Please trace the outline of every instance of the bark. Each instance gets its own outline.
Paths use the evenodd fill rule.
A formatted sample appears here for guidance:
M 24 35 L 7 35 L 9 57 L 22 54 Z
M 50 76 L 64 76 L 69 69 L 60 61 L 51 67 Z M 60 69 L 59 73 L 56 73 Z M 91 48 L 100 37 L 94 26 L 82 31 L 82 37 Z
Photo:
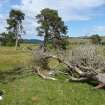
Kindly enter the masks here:
M 97 72 L 97 71 L 101 71 L 98 69 L 95 70 L 94 68 L 80 65 L 75 65 L 71 63 L 67 60 L 62 59 L 62 57 L 59 57 L 54 55 L 50 53 L 44 52 L 46 53 L 41 54 L 42 58 L 46 60 L 50 59 L 51 58 L 56 59 L 60 62 L 58 63 L 61 63 L 67 66 L 67 69 L 66 74 L 67 72 L 70 76 L 70 80 L 78 82 L 76 81 L 88 81 L 86 80 L 90 81 L 94 81 L 92 80 L 99 82 L 100 85 L 95 88 L 100 88 L 104 86 L 105 86 L 105 74 Z M 57 79 L 50 77 L 52 76 L 46 76 L 42 74 L 40 68 L 37 67 L 36 70 L 37 74 L 44 79 L 50 79 L 55 80 Z M 75 72 L 76 73 L 79 75 L 77 79 L 75 76 Z
M 81 66 L 75 66 L 77 65 L 72 66 L 69 62 L 65 61 L 64 61 L 56 56 L 49 55 L 51 56 L 47 56 L 46 59 L 51 58 L 57 59 L 59 62 L 65 64 L 71 72 L 74 71 L 75 72 L 79 74 L 80 76 L 81 77 L 83 78 L 78 78 L 73 77 L 70 79 L 78 81 L 77 80 L 79 81 L 84 80 L 93 80 L 98 81 L 102 83 L 105 83 L 105 74 L 101 73 L 97 73 L 96 71 L 98 70 L 95 71 L 93 68 Z M 87 72 L 83 72 L 81 69 L 83 69 L 85 71 L 87 70 Z M 73 71 L 71 71 L 71 70 L 72 70 Z
M 44 39 L 43 46 L 42 49 L 43 47 L 43 52 L 46 52 L 46 44 L 48 40 L 48 30 L 45 30 L 45 34 Z
M 34 68 L 35 73 L 36 73 L 42 78 L 48 80 L 48 79 L 51 80 L 56 80 L 58 79 L 48 76 L 46 76 L 40 72 L 40 67 L 35 67 L 37 68 Z
M 79 82 L 88 80 L 89 79 L 84 77 L 78 78 L 76 78 L 71 76 L 70 79 L 72 81 Z
M 18 37 L 16 37 L 15 49 L 17 50 L 19 39 L 18 41 Z
M 95 89 L 99 89 L 105 87 L 105 83 L 99 83 L 95 88 Z
M 16 36 L 15 49 L 17 50 L 18 45 L 19 41 L 18 36 L 19 26 L 17 24 L 15 32 Z

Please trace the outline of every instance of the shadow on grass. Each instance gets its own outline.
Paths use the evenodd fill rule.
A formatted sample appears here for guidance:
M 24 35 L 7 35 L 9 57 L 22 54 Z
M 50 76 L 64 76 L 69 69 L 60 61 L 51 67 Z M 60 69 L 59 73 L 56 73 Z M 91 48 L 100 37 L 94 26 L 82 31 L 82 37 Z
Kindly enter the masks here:
M 18 79 L 23 78 L 28 76 L 33 75 L 32 70 L 26 69 L 28 68 L 17 67 L 12 70 L 3 72 L 4 71 L 0 72 L 0 82 L 2 83 L 6 83 L 16 80 L 14 79 Z
M 69 82 L 80 83 L 87 84 L 93 87 L 94 90 L 95 88 L 99 83 L 98 81 L 90 80 L 84 80 L 86 81 L 81 81 L 77 82 L 75 81 L 71 81 Z

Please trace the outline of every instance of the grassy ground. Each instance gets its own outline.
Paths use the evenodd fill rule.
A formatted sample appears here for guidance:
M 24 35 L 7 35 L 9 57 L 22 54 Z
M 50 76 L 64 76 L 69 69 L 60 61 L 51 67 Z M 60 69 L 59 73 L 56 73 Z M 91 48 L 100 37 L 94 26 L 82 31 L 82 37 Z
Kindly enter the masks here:
M 0 80 L 0 91 L 1 89 L 4 93 L 4 98 L 1 102 L 0 100 L 0 105 L 105 105 L 105 90 L 93 90 L 93 86 L 86 83 L 74 83 L 65 81 L 65 78 L 62 76 L 58 77 L 58 81 L 54 81 L 48 80 L 47 81 L 42 79 L 37 76 L 30 74 L 31 75 L 21 76 L 21 72 L 13 71 L 9 71 L 18 66 L 22 65 L 25 66 L 29 65 L 31 56 L 31 54 L 30 52 L 26 52 L 25 50 L 27 46 L 30 47 L 29 45 L 25 45 L 18 49 L 16 52 L 14 48 L 5 47 L 1 47 L 0 50 Z M 11 79 L 13 77 L 18 77 L 19 74 L 19 78 Z M 8 79 L 11 81 L 4 82 L 2 82 Z M 35 46 L 30 46 L 33 47 Z
M 91 86 L 87 84 L 82 84 L 70 83 L 62 81 L 47 81 L 43 80 L 38 77 L 32 76 L 30 76 L 25 78 L 14 80 L 16 81 L 11 82 L 7 84 L 0 84 L 0 89 L 2 89 L 3 90 L 5 94 L 4 96 L 4 100 L 0 102 L 0 105 L 105 105 L 105 91 L 103 90 L 96 90 L 98 91 L 92 90 L 92 86 Z
M 0 47 L 0 70 L 4 69 L 2 70 L 6 69 L 4 70 L 11 69 L 11 66 L 13 68 L 14 67 L 21 64 L 23 65 L 27 62 L 25 61 L 28 61 L 29 57 L 28 58 L 29 54 L 30 53 L 25 52 L 25 53 L 24 55 L 24 51 L 18 50 L 17 51 L 13 48 L 5 47 Z
M 7 70 L 8 72 L 8 69 L 12 69 L 13 67 L 20 66 L 25 66 L 29 65 L 31 56 L 32 55 L 28 49 L 26 49 L 30 47 L 31 48 L 36 48 L 37 46 L 38 45 L 29 44 L 31 45 L 27 44 L 22 44 L 20 48 L 17 50 L 16 51 L 14 47 L 1 47 L 0 45 L 0 71 L 4 70 L 2 71 Z

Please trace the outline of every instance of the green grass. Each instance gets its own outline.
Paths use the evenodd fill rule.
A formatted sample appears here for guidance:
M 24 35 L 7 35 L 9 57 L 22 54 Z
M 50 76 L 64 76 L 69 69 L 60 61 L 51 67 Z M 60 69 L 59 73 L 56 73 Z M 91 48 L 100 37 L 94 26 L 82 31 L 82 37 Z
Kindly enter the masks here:
M 25 50 L 27 46 L 31 46 L 29 45 L 23 45 L 21 48 L 16 51 L 16 50 L 13 49 L 15 48 L 5 47 L 0 48 L 0 80 L 0 91 L 1 89 L 4 93 L 4 97 L 2 101 L 0 101 L 0 105 L 105 105 L 105 91 L 104 89 L 98 90 L 93 90 L 93 86 L 89 84 L 85 83 L 78 83 L 68 82 L 64 80 L 67 79 L 63 76 L 58 76 L 58 81 L 44 80 L 37 76 L 32 74 L 28 75 L 24 76 L 23 73 L 19 72 L 14 69 L 14 71 L 12 71 L 15 67 L 20 65 L 25 66 L 29 65 L 30 63 L 31 54 L 30 52 L 26 52 L 22 50 L 24 48 Z M 55 61 L 51 61 L 50 64 L 51 66 L 56 65 Z M 32 47 L 34 47 L 33 44 Z M 3 82 L 6 81 L 8 82 Z
M 57 81 L 42 80 L 42 79 L 36 76 L 30 76 L 25 78 L 14 80 L 16 81 L 11 82 L 7 84 L 0 84 L 0 89 L 4 91 L 4 100 L 2 101 L 0 101 L 0 105 L 105 105 L 105 90 L 96 90 L 98 91 L 92 90 L 92 86 L 89 85 L 85 83 L 84 84 L 80 83 L 71 83 L 59 80 Z
M 30 60 L 29 60 L 31 56 L 31 53 L 27 52 L 29 51 L 24 51 L 23 48 L 21 48 L 17 50 L 16 51 L 14 47 L 0 47 L 0 71 L 2 71 L 6 70 L 11 69 L 19 65 L 27 65 L 28 64 Z

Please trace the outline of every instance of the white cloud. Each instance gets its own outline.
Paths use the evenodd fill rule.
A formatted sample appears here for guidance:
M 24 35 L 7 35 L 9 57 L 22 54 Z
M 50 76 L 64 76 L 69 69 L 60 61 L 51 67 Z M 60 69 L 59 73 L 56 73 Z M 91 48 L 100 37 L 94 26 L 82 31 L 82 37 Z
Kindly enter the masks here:
M 105 0 L 21 0 L 21 1 L 20 5 L 12 5 L 11 8 L 15 8 L 20 9 L 25 13 L 26 17 L 25 21 L 24 22 L 24 26 L 27 33 L 27 36 L 31 35 L 35 35 L 36 33 L 35 29 L 37 25 L 36 23 L 35 16 L 39 13 L 41 9 L 46 8 L 50 8 L 58 10 L 59 14 L 63 19 L 64 21 L 69 22 L 67 21 L 79 20 L 83 21 L 84 20 L 89 20 L 93 18 L 93 14 L 94 15 L 96 14 L 96 10 L 95 9 L 99 7 L 100 7 L 105 4 Z M 3 31 L 5 26 L 6 26 L 6 20 L 5 15 L 2 15 L 1 13 L 0 18 L 0 31 Z M 9 0 L 0 0 L 0 5 L 4 4 L 4 1 L 7 2 L 11 1 Z M 6 16 L 7 18 L 7 13 Z
M 39 13 L 41 9 L 46 8 L 50 8 L 58 10 L 58 11 L 60 15 L 63 19 L 63 20 L 67 22 L 67 21 L 78 20 L 88 20 L 92 18 L 93 14 L 95 14 L 95 13 L 94 9 L 101 6 L 105 4 L 105 0 L 21 0 L 21 5 L 14 5 L 13 8 L 15 8 L 20 9 L 24 11 L 26 15 L 26 18 L 24 26 L 25 26 L 25 30 L 27 30 L 27 34 L 34 34 L 36 33 L 35 29 L 37 24 L 35 22 L 35 16 Z M 91 15 L 92 13 L 92 17 Z
M 93 27 L 93 29 L 91 31 L 91 33 L 96 33 L 96 34 L 100 33 L 104 33 L 105 35 L 105 26 L 97 26 Z
M 94 8 L 96 8 L 105 4 L 105 0 L 22 0 L 21 3 L 21 5 L 19 6 L 17 5 L 13 7 L 18 7 L 25 11 L 26 13 L 30 15 L 31 13 L 35 15 L 38 13 L 39 13 L 40 10 L 47 7 L 48 8 L 57 9 L 59 12 L 60 16 L 62 16 L 65 21 L 74 20 L 86 20 L 91 18 L 90 15 Z
M 7 31 L 6 30 L 7 23 L 6 22 L 7 17 L 8 19 L 8 14 L 5 14 L 4 10 L 2 13 L 2 6 L 6 6 L 4 4 L 9 2 L 11 0 L 0 0 L 0 33 Z
M 7 16 L 5 15 L 0 14 L 0 33 L 6 31 L 7 22 L 6 24 L 6 22 Z

